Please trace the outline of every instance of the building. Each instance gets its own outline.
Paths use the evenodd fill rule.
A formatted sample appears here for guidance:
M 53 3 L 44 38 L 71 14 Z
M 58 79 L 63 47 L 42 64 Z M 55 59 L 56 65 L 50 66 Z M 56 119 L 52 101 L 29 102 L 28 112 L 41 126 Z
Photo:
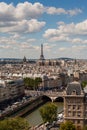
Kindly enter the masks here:
M 0 82 L 0 103 L 8 100 L 12 100 L 22 96 L 24 95 L 24 85 L 23 80 L 7 81 L 3 81 L 5 80 L 1 81 Z
M 78 130 L 82 130 L 83 128 L 87 123 L 87 87 L 84 89 L 82 89 L 81 84 L 79 82 L 75 81 L 70 83 L 67 85 L 66 91 L 65 89 L 64 94 L 64 121 L 72 121 L 75 125 L 77 129 Z
M 41 44 L 41 51 L 40 58 L 37 62 L 37 65 L 42 66 L 59 66 L 60 64 L 61 63 L 57 60 L 51 59 L 46 59 L 44 58 L 43 49 L 43 44 Z

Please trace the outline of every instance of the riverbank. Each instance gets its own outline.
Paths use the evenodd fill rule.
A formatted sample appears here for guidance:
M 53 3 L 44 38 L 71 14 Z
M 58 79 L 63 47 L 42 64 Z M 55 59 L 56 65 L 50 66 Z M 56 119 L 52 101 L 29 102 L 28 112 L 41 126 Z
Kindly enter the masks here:
M 26 103 L 25 101 L 24 103 L 17 106 L 13 108 L 12 109 L 5 112 L 0 115 L 0 120 L 1 120 L 8 117 L 17 117 L 15 116 L 25 117 L 27 113 L 30 113 L 31 112 L 38 107 L 46 102 L 46 100 L 43 100 L 42 96 L 36 96 L 38 97 L 33 97 L 27 100 L 26 99 Z
M 25 117 L 25 118 L 29 123 L 31 127 L 34 127 L 42 124 L 43 122 L 42 118 L 40 114 L 40 110 L 39 112 L 40 107 L 43 107 L 44 105 L 50 103 L 48 102 L 44 104 L 35 109 L 34 111 L 30 112 L 30 114 L 27 114 Z M 61 102 L 54 102 L 57 106 L 57 113 L 61 113 L 63 110 L 63 103 Z

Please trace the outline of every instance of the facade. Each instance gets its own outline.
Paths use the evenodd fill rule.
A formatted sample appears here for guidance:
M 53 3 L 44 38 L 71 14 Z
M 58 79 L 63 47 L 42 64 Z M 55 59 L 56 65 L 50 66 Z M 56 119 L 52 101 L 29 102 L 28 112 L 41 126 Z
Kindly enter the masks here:
M 60 66 L 60 61 L 56 60 L 50 60 L 52 59 L 48 60 L 49 59 L 41 60 L 41 59 L 37 61 L 37 65 L 42 66 Z
M 21 96 L 24 95 L 24 84 L 22 80 L 14 80 L 16 81 L 12 81 L 6 82 L 8 81 L 2 81 L 4 82 L 0 83 L 0 102 L 4 102 L 6 100 L 10 100 L 8 99 L 12 100 L 13 99 Z
M 64 92 L 64 121 L 72 121 L 75 125 L 77 129 L 78 130 L 82 130 L 83 128 L 87 123 L 87 95 L 86 97 L 87 93 L 87 88 L 86 88 L 83 90 L 79 82 L 74 81 L 74 82 L 69 83 L 65 91 Z
M 41 85 L 44 89 L 45 87 L 52 88 L 58 88 L 62 86 L 62 80 L 61 79 L 57 77 L 55 78 L 48 77 L 44 76 L 46 77 L 42 79 L 42 81 Z

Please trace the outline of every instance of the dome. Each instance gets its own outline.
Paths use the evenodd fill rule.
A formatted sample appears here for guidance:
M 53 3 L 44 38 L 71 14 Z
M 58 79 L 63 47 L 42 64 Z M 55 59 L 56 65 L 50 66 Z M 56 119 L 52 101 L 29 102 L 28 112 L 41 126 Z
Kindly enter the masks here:
M 72 95 L 74 93 L 77 95 L 81 95 L 82 87 L 81 89 L 81 84 L 79 82 L 75 81 L 70 83 L 69 83 L 66 90 L 67 95 Z

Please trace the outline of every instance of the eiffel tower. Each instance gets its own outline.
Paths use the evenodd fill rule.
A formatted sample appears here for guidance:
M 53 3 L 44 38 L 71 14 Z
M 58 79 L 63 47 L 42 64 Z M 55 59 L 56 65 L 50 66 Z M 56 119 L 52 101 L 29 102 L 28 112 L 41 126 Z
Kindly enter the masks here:
M 43 50 L 43 44 L 41 44 L 41 51 L 40 60 L 46 60 L 44 59 Z

